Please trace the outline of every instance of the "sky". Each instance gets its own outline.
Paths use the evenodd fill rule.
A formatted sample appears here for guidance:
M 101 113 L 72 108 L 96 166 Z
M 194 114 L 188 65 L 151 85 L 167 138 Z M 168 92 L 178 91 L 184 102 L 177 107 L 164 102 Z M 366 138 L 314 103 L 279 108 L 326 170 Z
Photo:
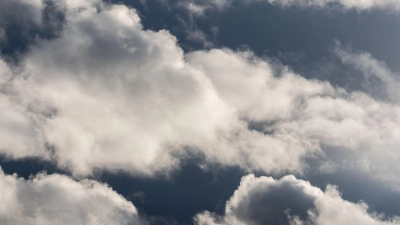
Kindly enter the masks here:
M 391 225 L 400 224 L 400 106 L 400 1 L 394 0 L 91 0 L 0 0 L 0 215 L 0 224 L 57 225 L 75 224 L 158 225 Z

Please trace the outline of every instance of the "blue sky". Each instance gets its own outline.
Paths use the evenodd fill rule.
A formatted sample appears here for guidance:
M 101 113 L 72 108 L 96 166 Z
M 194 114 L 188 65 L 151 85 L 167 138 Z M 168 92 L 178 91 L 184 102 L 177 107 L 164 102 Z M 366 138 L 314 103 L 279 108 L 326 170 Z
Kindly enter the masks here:
M 170 224 L 221 225 L 259 224 L 290 225 L 367 224 L 400 224 L 400 181 L 399 175 L 400 119 L 400 67 L 397 62 L 400 58 L 400 4 L 395 0 L 253 0 L 209 0 L 205 1 L 155 0 L 132 1 L 92 0 L 77 1 L 71 0 L 0 0 L 0 146 L 0 195 L 3 202 L 0 212 L 0 224 Z

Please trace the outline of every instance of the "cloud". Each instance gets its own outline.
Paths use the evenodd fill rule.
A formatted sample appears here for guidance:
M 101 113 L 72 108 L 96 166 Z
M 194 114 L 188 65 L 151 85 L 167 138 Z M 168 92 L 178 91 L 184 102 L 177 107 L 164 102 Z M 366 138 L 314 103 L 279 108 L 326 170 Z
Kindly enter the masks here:
M 1 89 L 0 100 L 0 113 L 1 115 L 0 120 L 2 125 L 0 129 L 1 131 L 0 140 L 0 152 L 4 155 L 15 158 L 30 156 L 35 157 L 42 157 L 46 158 L 46 154 L 41 149 L 44 144 L 43 135 L 38 125 L 41 119 L 40 112 L 40 105 L 35 105 L 34 99 L 28 101 L 33 102 L 26 105 L 15 104 L 19 101 L 22 102 L 26 99 L 22 99 L 15 91 L 19 86 L 18 82 L 12 81 L 13 73 L 6 63 L 0 60 L 0 85 Z M 38 109 L 38 114 L 31 113 L 29 109 L 33 106 Z M 26 87 L 24 84 L 22 88 Z
M 28 76 L 32 86 L 37 88 L 40 96 L 46 96 L 58 114 L 48 119 L 42 124 L 47 143 L 55 149 L 56 157 L 61 165 L 80 173 L 87 173 L 95 167 L 110 169 L 123 169 L 130 172 L 148 174 L 161 170 L 168 170 L 176 166 L 176 160 L 170 156 L 170 151 L 186 145 L 190 146 L 207 145 L 215 142 L 218 130 L 224 130 L 234 118 L 233 111 L 220 100 L 212 86 L 205 76 L 184 62 L 182 50 L 177 46 L 175 38 L 166 31 L 153 32 L 143 30 L 136 12 L 121 5 L 100 5 L 100 10 L 91 5 L 77 6 L 67 6 L 70 15 L 67 19 L 67 25 L 58 39 L 48 41 L 44 40 L 34 48 L 26 59 L 24 76 Z M 23 90 L 21 95 L 28 96 Z
M 367 89 L 371 91 L 370 94 L 374 94 L 375 91 L 378 97 L 383 95 L 388 100 L 395 103 L 400 103 L 400 75 L 395 73 L 390 70 L 384 62 L 375 59 L 369 53 L 365 52 L 355 52 L 348 48 L 343 47 L 339 42 L 336 42 L 335 48 L 333 50 L 334 54 L 341 60 L 343 64 L 349 65 L 359 71 L 364 75 L 365 80 L 364 85 Z
M 60 167 L 67 168 L 78 175 L 87 175 L 97 168 L 114 171 L 123 170 L 136 175 L 152 175 L 158 172 L 167 172 L 177 167 L 180 159 L 172 155 L 181 154 L 187 146 L 203 153 L 209 161 L 233 166 L 238 165 L 246 169 L 261 169 L 269 171 L 301 170 L 301 157 L 309 151 L 301 146 L 309 144 L 298 140 L 270 137 L 259 132 L 248 130 L 246 122 L 239 119 L 235 108 L 223 101 L 208 76 L 185 60 L 183 52 L 176 44 L 175 38 L 166 31 L 153 32 L 143 30 L 136 12 L 121 5 L 109 5 L 94 1 L 75 2 L 67 1 L 63 6 L 67 12 L 66 23 L 58 38 L 50 40 L 39 40 L 26 56 L 19 71 L 11 75 L 4 71 L 3 87 L 4 107 L 11 110 L 22 118 L 8 129 L 21 125 L 25 131 L 33 130 L 20 139 L 12 139 L 7 128 L 1 135 L 14 141 L 1 149 L 9 158 L 36 157 L 56 160 Z M 218 51 L 225 57 L 235 57 L 236 53 L 228 51 Z M 238 58 L 251 69 L 252 65 L 245 57 Z M 276 161 L 288 153 L 292 154 L 290 158 Z M 265 164 L 261 159 L 269 160 L 270 164 Z M 3 71 L 11 70 L 5 65 Z
M 209 77 L 223 100 L 236 109 L 240 118 L 248 122 L 249 128 L 265 133 L 267 138 L 259 139 L 265 141 L 258 155 L 256 150 L 249 148 L 248 155 L 254 154 L 255 158 L 250 160 L 255 169 L 258 161 L 260 166 L 273 163 L 267 160 L 286 162 L 285 160 L 294 162 L 308 153 L 325 155 L 330 168 L 336 167 L 332 162 L 350 169 L 362 164 L 370 166 L 363 168 L 382 177 L 382 173 L 397 173 L 398 168 L 392 155 L 400 144 L 396 137 L 400 131 L 399 122 L 399 105 L 377 100 L 362 92 L 348 92 L 343 89 L 333 87 L 328 83 L 315 80 L 307 80 L 285 69 L 280 72 L 274 72 L 274 64 L 260 60 L 250 53 L 235 53 L 228 51 L 213 50 L 206 52 L 195 52 L 188 55 L 188 61 L 195 65 Z M 327 164 L 321 164 L 321 169 L 325 169 Z M 270 144 L 278 141 L 281 143 L 276 145 Z M 300 166 L 305 162 L 298 161 Z
M 2 1 L 0 4 L 1 20 L 1 24 L 3 27 L 7 23 L 21 24 L 30 22 L 34 24 L 40 24 L 42 20 L 42 12 L 45 6 L 45 2 L 40 0 L 34 0 L 30 1 L 26 0 L 16 0 L 14 1 Z
M 286 176 L 279 180 L 275 180 L 270 177 L 263 177 L 257 178 L 253 175 L 249 175 L 242 178 L 240 185 L 231 198 L 227 201 L 224 215 L 219 215 L 207 211 L 197 214 L 194 218 L 197 224 L 202 225 L 222 224 L 236 225 L 240 225 L 244 224 L 249 225 L 268 224 L 281 225 L 317 225 L 340 224 L 380 225 L 400 224 L 400 220 L 397 217 L 385 219 L 385 216 L 371 211 L 365 202 L 353 203 L 342 199 L 337 187 L 330 185 L 329 184 L 324 192 L 305 181 L 296 179 L 293 175 Z
M 268 0 L 269 3 L 278 5 L 286 7 L 289 6 L 312 7 L 329 7 L 335 5 L 339 5 L 347 10 L 352 9 L 360 10 L 383 9 L 392 10 L 396 10 L 396 11 L 400 9 L 400 5 L 398 1 L 394 0 Z
M 368 11 L 376 9 L 382 9 L 390 11 L 394 11 L 398 12 L 400 9 L 400 3 L 396 0 L 238 0 L 246 3 L 263 2 L 282 7 L 292 7 L 309 8 L 324 9 L 328 8 L 335 9 L 350 10 L 354 9 L 360 11 Z M 229 8 L 233 0 L 211 0 L 205 1 L 201 3 L 192 0 L 188 3 L 180 3 L 183 5 L 193 14 L 203 16 L 205 10 L 224 10 Z
M 75 181 L 65 176 L 56 174 L 50 175 L 40 174 L 27 180 L 17 177 L 17 175 L 6 175 L 0 169 L 0 194 L 2 201 L 0 208 L 0 223 L 6 225 L 11 224 L 42 225 L 93 224 L 143 225 L 148 223 L 140 218 L 136 209 L 131 202 L 129 202 L 106 185 L 90 180 Z
M 305 173 L 310 166 L 306 160 L 313 157 L 320 161 L 319 170 L 333 173 L 335 168 L 360 169 L 382 179 L 399 182 L 395 175 L 400 171 L 396 152 L 400 144 L 398 137 L 400 130 L 400 109 L 397 104 L 376 99 L 363 92 L 350 92 L 317 80 L 308 80 L 275 62 L 260 59 L 250 52 L 237 52 L 227 49 L 213 49 L 209 51 L 197 51 L 185 54 L 177 45 L 175 37 L 165 30 L 158 31 L 144 30 L 136 11 L 125 6 L 109 4 L 94 0 L 80 1 L 67 0 L 56 6 L 65 13 L 63 27 L 56 39 L 37 39 L 19 65 L 0 63 L 0 106 L 3 126 L 0 131 L 0 153 L 11 159 L 36 157 L 57 162 L 59 167 L 70 170 L 77 176 L 85 176 L 97 169 L 112 171 L 124 171 L 134 175 L 151 176 L 160 173 L 165 174 L 179 167 L 180 163 L 186 156 L 188 149 L 204 156 L 205 166 L 216 163 L 225 166 L 237 166 L 247 171 L 262 171 L 268 173 Z M 353 61 L 358 56 L 348 55 Z
M 223 10 L 229 7 L 233 0 L 207 0 L 203 1 L 195 0 L 191 0 L 187 1 L 177 1 L 176 6 L 186 8 L 192 15 L 197 16 L 204 16 L 206 11 L 209 10 L 216 10 L 218 11 Z
M 41 38 L 47 39 L 56 37 L 59 32 L 60 31 L 63 19 L 63 9 L 58 6 L 62 3 L 57 1 L 31 0 L 33 1 L 23 0 L 16 0 L 14 1 L 6 0 L 0 2 L 0 49 L 2 54 L 19 56 L 20 53 L 26 51 L 30 43 L 34 42 L 36 38 L 40 37 Z

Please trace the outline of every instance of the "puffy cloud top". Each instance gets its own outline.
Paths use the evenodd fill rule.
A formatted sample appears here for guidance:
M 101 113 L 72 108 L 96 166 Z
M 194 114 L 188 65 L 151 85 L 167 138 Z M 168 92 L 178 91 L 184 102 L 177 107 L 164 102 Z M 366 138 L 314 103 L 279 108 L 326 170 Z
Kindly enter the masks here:
M 0 169 L 0 197 L 2 201 L 0 208 L 0 223 L 6 225 L 18 224 L 35 225 L 65 225 L 70 224 L 107 225 L 111 224 L 122 225 L 143 225 L 148 223 L 139 218 L 136 208 L 129 202 L 106 185 L 90 180 L 75 181 L 65 176 L 56 174 L 52 175 L 40 174 L 27 180 L 17 177 L 17 175 L 6 175 Z
M 391 225 L 400 224 L 400 220 L 396 217 L 388 220 L 384 220 L 384 215 L 369 211 L 368 205 L 362 202 L 356 203 L 349 202 L 342 199 L 340 194 L 335 186 L 328 185 L 324 192 L 305 181 L 296 179 L 293 175 L 284 177 L 278 181 L 270 177 L 264 177 L 256 178 L 253 174 L 243 177 L 239 187 L 234 194 L 226 204 L 225 215 L 220 215 L 214 214 L 207 211 L 199 214 L 194 218 L 198 225 L 209 225 L 213 224 L 230 225 L 270 225 L 320 225 L 347 224 L 380 225 Z

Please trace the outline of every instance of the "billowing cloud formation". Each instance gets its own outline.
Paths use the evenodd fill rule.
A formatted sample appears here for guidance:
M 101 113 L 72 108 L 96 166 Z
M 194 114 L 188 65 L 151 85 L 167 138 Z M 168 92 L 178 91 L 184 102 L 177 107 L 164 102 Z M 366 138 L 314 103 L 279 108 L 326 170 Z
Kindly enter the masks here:
M 235 52 L 225 49 L 193 52 L 186 54 L 177 46 L 175 38 L 166 31 L 143 30 L 136 11 L 121 5 L 112 5 L 93 0 L 81 1 L 67 0 L 56 5 L 65 13 L 65 23 L 57 38 L 49 40 L 38 39 L 19 65 L 0 64 L 0 110 L 2 123 L 6 124 L 0 132 L 0 152 L 11 158 L 36 157 L 55 160 L 60 167 L 70 169 L 75 175 L 87 175 L 97 168 L 113 171 L 123 170 L 133 174 L 152 175 L 158 172 L 167 172 L 179 167 L 180 160 L 188 149 L 203 154 L 207 163 L 216 163 L 227 166 L 238 166 L 249 171 L 258 170 L 274 173 L 286 172 L 301 173 L 309 166 L 303 161 L 310 156 L 322 158 L 321 168 L 332 170 L 338 165 L 368 170 L 373 174 L 383 175 L 393 180 L 400 169 L 397 165 L 400 127 L 400 109 L 398 104 L 377 100 L 361 92 L 350 92 L 333 87 L 329 83 L 305 79 L 286 68 L 282 69 L 271 62 L 259 59 L 250 52 Z M 336 158 L 329 158 L 333 151 Z
M 375 100 L 363 93 L 359 92 L 349 93 L 342 89 L 334 88 L 327 83 L 322 83 L 315 80 L 307 80 L 297 75 L 284 70 L 278 76 L 274 76 L 269 64 L 242 54 L 229 53 L 225 51 L 214 50 L 209 52 L 197 52 L 188 55 L 190 63 L 197 65 L 209 76 L 223 100 L 237 109 L 240 118 L 245 118 L 256 129 L 266 134 L 274 140 L 287 140 L 286 143 L 293 143 L 298 149 L 294 150 L 291 146 L 284 146 L 282 153 L 286 154 L 274 159 L 280 161 L 287 159 L 299 157 L 296 153 L 313 149 L 318 153 L 322 146 L 323 154 L 329 155 L 328 160 L 332 160 L 344 167 L 359 167 L 381 175 L 389 171 L 395 172 L 391 175 L 396 174 L 399 168 L 396 164 L 398 158 L 391 155 L 396 152 L 400 143 L 397 138 L 400 131 L 399 120 L 399 105 Z M 270 145 L 266 144 L 263 151 L 266 155 L 262 159 L 259 155 L 251 161 L 257 162 L 257 157 L 260 161 L 260 165 L 270 163 L 265 159 L 271 157 L 266 154 L 275 155 L 279 154 L 272 150 L 279 149 L 276 145 L 267 153 Z
M 309 151 L 301 145 L 309 145 L 299 140 L 290 140 L 283 136 L 275 138 L 255 131 L 248 130 L 246 122 L 240 120 L 236 109 L 222 100 L 208 76 L 185 60 L 182 50 L 176 46 L 176 40 L 166 31 L 155 32 L 143 30 L 136 12 L 124 6 L 105 5 L 100 2 L 90 1 L 81 2 L 67 1 L 64 5 L 67 11 L 66 24 L 58 39 L 39 42 L 25 59 L 23 71 L 13 75 L 9 68 L 3 64 L 3 108 L 11 111 L 9 121 L 11 130 L 19 126 L 23 132 L 13 138 L 6 129 L 3 133 L 4 139 L 10 140 L 0 149 L 10 157 L 18 158 L 27 156 L 52 157 L 57 160 L 60 166 L 68 168 L 78 174 L 89 174 L 93 168 L 114 169 L 122 169 L 132 173 L 149 174 L 162 170 L 168 170 L 175 167 L 178 159 L 172 156 L 187 146 L 201 150 L 209 160 L 227 165 L 238 165 L 246 169 L 260 168 L 267 171 L 293 170 L 298 172 L 301 168 L 301 157 Z M 262 65 L 259 69 L 244 57 L 229 51 L 216 51 L 228 60 L 239 60 L 247 68 L 266 72 L 267 77 L 272 75 L 268 65 Z M 286 159 L 283 156 L 289 153 L 293 156 Z M 269 160 L 267 164 L 260 159 Z
M 182 51 L 176 44 L 175 38 L 165 31 L 156 32 L 143 30 L 136 12 L 124 6 L 93 5 L 85 2 L 91 6 L 67 4 L 68 13 L 72 16 L 67 17 L 67 23 L 60 38 L 52 41 L 44 41 L 31 51 L 25 62 L 25 72 L 21 76 L 29 76 L 31 85 L 37 88 L 39 97 L 53 106 L 44 107 L 48 114 L 56 113 L 47 118 L 42 127 L 47 143 L 55 149 L 56 157 L 61 165 L 68 167 L 79 173 L 87 173 L 94 167 L 113 169 L 124 169 L 128 171 L 149 174 L 155 171 L 174 167 L 176 160 L 171 157 L 170 152 L 185 146 L 210 146 L 218 141 L 217 132 L 226 132 L 235 121 L 234 112 L 219 99 L 212 85 L 204 75 L 185 63 Z
M 35 225 L 65 225 L 73 224 L 104 225 L 108 224 L 125 225 L 143 225 L 147 223 L 139 218 L 136 208 L 121 196 L 105 185 L 91 180 L 85 180 L 77 182 L 63 175 L 50 175 L 40 174 L 35 177 L 25 180 L 14 175 L 5 175 L 0 169 L 0 197 L 2 203 L 0 207 L 0 223 L 6 225 L 18 224 Z
M 206 211 L 195 216 L 195 221 L 200 225 L 210 225 L 214 224 L 227 225 L 267 225 L 271 224 L 276 225 L 319 225 L 342 224 L 379 225 L 400 224 L 399 218 L 384 219 L 384 215 L 368 211 L 368 205 L 362 202 L 356 203 L 349 202 L 341 198 L 340 194 L 335 186 L 328 185 L 324 192 L 305 181 L 296 179 L 294 176 L 286 176 L 279 180 L 275 180 L 269 177 L 264 177 L 256 178 L 253 174 L 243 177 L 239 187 L 229 201 L 227 201 L 224 215 L 219 215 Z

